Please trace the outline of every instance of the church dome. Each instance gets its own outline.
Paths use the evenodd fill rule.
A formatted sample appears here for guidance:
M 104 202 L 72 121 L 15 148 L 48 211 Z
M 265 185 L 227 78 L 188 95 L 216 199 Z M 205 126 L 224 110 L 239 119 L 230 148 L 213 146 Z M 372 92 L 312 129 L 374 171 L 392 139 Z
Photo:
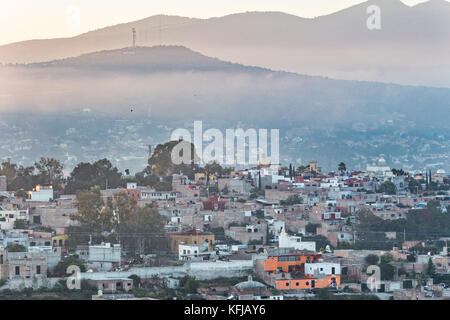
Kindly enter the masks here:
M 252 276 L 249 276 L 247 281 L 241 282 L 235 285 L 237 288 L 242 290 L 249 289 L 266 288 L 266 285 L 256 281 L 253 281 Z

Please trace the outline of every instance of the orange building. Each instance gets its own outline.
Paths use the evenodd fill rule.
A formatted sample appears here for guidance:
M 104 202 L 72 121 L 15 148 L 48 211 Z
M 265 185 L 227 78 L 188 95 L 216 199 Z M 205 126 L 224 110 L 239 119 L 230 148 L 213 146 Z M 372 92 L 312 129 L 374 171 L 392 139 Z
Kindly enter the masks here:
M 264 272 L 269 280 L 276 289 L 281 290 L 299 290 L 330 287 L 340 287 L 340 265 L 335 263 L 324 263 L 321 254 L 310 251 L 302 251 L 285 248 L 280 248 L 268 251 L 268 257 L 264 262 Z

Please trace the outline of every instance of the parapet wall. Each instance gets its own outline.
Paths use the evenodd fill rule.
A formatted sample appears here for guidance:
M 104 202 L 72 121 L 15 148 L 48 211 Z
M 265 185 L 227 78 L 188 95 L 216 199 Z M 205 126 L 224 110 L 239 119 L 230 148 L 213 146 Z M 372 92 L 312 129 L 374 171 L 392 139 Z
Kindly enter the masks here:
M 90 279 L 95 280 L 109 278 L 127 278 L 132 275 L 136 275 L 142 278 L 151 278 L 155 276 L 160 277 L 183 277 L 187 275 L 192 276 L 200 280 L 206 280 L 221 277 L 240 277 L 248 275 L 254 270 L 254 264 L 252 260 L 235 260 L 226 262 L 222 261 L 210 262 L 197 262 L 187 263 L 182 266 L 152 267 L 142 268 L 132 268 L 128 271 L 112 272 L 88 272 L 80 274 L 82 279 Z

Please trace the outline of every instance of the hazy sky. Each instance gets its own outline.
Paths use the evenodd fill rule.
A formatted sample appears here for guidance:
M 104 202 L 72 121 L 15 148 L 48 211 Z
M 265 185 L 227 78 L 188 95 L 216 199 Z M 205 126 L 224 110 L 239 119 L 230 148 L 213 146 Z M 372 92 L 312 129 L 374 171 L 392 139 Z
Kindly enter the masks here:
M 0 2 L 0 44 L 32 39 L 36 39 L 72 36 L 92 30 L 111 25 L 140 19 L 157 14 L 167 14 L 203 18 L 222 16 L 227 14 L 248 11 L 281 11 L 304 17 L 313 17 L 328 14 L 365 1 L 361 0 L 125 0 L 9 0 Z M 402 0 L 405 4 L 414 5 L 427 0 Z

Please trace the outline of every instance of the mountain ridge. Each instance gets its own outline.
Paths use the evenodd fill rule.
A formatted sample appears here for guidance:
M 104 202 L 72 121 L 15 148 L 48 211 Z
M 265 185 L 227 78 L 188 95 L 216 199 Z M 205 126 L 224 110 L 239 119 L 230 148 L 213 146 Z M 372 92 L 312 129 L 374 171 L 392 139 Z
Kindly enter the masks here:
M 433 1 L 410 7 L 399 1 L 375 1 L 371 0 L 331 14 L 314 18 L 303 18 L 281 12 L 247 12 L 206 19 L 189 18 L 177 16 L 156 15 L 135 21 L 90 31 L 72 38 L 62 38 L 46 40 L 33 40 L 0 46 L 0 61 L 7 63 L 19 63 L 40 62 L 76 56 L 86 53 L 132 46 L 132 27 L 137 30 L 137 46 L 172 45 L 181 45 L 206 55 L 237 63 L 302 74 L 325 76 L 342 79 L 443 87 L 450 87 L 450 65 L 446 53 L 450 51 L 450 3 L 445 1 Z M 368 17 L 366 7 L 372 4 L 381 5 L 381 30 L 368 30 L 366 24 Z

